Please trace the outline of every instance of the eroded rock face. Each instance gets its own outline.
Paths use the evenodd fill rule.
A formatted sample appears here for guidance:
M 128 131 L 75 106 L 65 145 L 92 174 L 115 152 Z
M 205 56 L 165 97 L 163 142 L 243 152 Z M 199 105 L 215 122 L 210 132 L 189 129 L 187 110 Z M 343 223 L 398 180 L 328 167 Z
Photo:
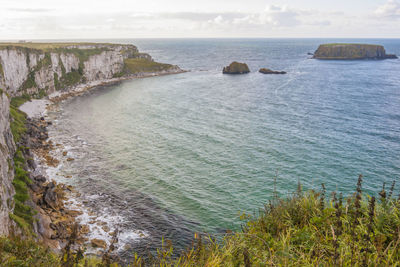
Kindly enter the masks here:
M 9 215 L 13 210 L 13 196 L 15 193 L 14 189 L 12 185 L 12 181 L 14 178 L 14 171 L 12 165 L 12 158 L 15 152 L 15 146 L 12 134 L 10 130 L 9 115 L 9 100 L 6 94 L 0 91 L 0 235 L 8 235 L 9 233 L 10 220 Z
M 112 78 L 116 74 L 122 72 L 124 65 L 124 59 L 121 53 L 114 51 L 105 51 L 100 54 L 91 56 L 88 60 L 84 62 L 84 75 L 87 81 L 93 81 L 101 79 L 108 79 Z
M 29 70 L 27 62 L 27 56 L 25 52 L 21 50 L 17 49 L 0 49 L 0 64 L 2 65 L 4 81 L 3 82 L 4 88 L 10 95 L 14 95 L 16 92 L 22 85 L 27 78 L 29 73 Z
M 60 58 L 65 69 L 66 73 L 68 73 L 72 71 L 73 70 L 78 70 L 79 66 L 79 60 L 74 54 L 70 53 L 66 54 L 62 53 L 60 54 Z
M 123 75 L 124 65 L 124 60 L 128 58 L 140 58 L 152 61 L 151 55 L 143 53 L 139 53 L 137 48 L 132 45 L 90 44 L 83 44 L 81 45 L 73 45 L 51 50 L 42 50 L 32 49 L 16 46 L 0 47 L 0 88 L 4 89 L 10 96 L 18 96 L 24 94 L 50 94 L 60 89 L 67 91 L 74 86 L 84 83 L 105 79 L 109 79 Z
M 235 61 L 230 64 L 230 65 L 223 68 L 223 73 L 226 74 L 243 74 L 248 73 L 250 72 L 249 68 L 246 63 L 240 63 Z
M 320 59 L 336 60 L 367 59 L 378 59 L 397 58 L 397 56 L 395 55 L 386 54 L 384 47 L 380 45 L 360 44 L 339 44 L 326 44 L 320 45 L 314 54 L 313 58 Z

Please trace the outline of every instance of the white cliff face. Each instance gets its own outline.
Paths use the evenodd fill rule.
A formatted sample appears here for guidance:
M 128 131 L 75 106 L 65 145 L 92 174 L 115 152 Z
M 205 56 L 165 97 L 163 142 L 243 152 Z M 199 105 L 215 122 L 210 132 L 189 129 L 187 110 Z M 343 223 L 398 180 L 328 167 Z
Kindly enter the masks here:
M 13 196 L 15 192 L 12 185 L 12 181 L 14 177 L 14 171 L 12 167 L 12 159 L 15 152 L 15 146 L 12 134 L 10 130 L 9 115 L 9 100 L 6 94 L 0 92 L 0 235 L 9 235 L 9 227 L 11 223 L 9 216 L 13 209 Z
M 60 78 L 62 75 L 62 69 L 60 63 L 60 58 L 58 53 L 52 53 L 50 54 L 51 58 L 51 65 L 53 73 L 57 73 Z
M 43 67 L 39 70 L 35 72 L 35 82 L 37 86 L 36 90 L 33 90 L 32 92 L 28 92 L 31 94 L 37 92 L 37 89 L 45 89 L 47 93 L 51 93 L 55 91 L 54 78 L 54 73 L 52 66 L 46 66 L 48 67 Z
M 119 73 L 123 71 L 124 63 L 124 59 L 120 52 L 114 51 L 105 51 L 100 54 L 91 56 L 90 56 L 88 60 L 84 62 L 84 75 L 87 81 L 93 81 L 101 79 L 108 79 L 113 78 L 113 75 Z
M 15 193 L 12 183 L 14 176 L 13 160 L 16 149 L 10 127 L 10 100 L 6 93 L 12 97 L 24 94 L 34 95 L 44 92 L 48 94 L 55 92 L 56 88 L 68 92 L 74 88 L 90 83 L 102 82 L 124 74 L 124 60 L 128 58 L 144 58 L 148 60 L 153 60 L 149 55 L 139 53 L 136 47 L 132 45 L 88 44 L 82 45 L 72 45 L 59 50 L 45 51 L 16 47 L 0 47 L 0 235 L 8 235 L 12 222 L 9 216 L 13 211 L 14 202 L 13 197 Z M 158 73 L 172 73 L 181 71 L 178 67 Z M 135 77 L 130 74 L 125 73 L 127 77 Z M 75 49 L 85 49 L 79 52 Z M 85 59 L 84 63 L 79 61 Z M 87 49 L 95 49 L 90 51 Z
M 78 70 L 79 66 L 79 60 L 74 54 L 70 53 L 67 54 L 61 53 L 60 56 L 61 61 L 65 69 L 66 73 L 68 73 L 72 71 L 73 70 Z
M 113 78 L 117 73 L 119 76 L 124 69 L 124 59 L 136 57 L 144 58 L 152 60 L 149 55 L 139 53 L 136 47 L 131 45 L 91 44 L 83 44 L 81 45 L 73 45 L 64 48 L 62 52 L 54 51 L 47 55 L 45 51 L 23 49 L 19 47 L 10 47 L 0 48 L 0 63 L 4 73 L 3 75 L 0 71 L 0 88 L 4 89 L 12 96 L 17 96 L 25 93 L 30 94 L 34 94 L 44 89 L 48 95 L 56 90 L 55 73 L 57 82 L 61 82 L 59 88 L 67 92 L 73 86 L 79 85 L 79 80 L 74 80 L 74 84 L 68 83 L 64 84 L 62 83 L 70 78 L 62 77 L 73 71 L 78 71 L 80 65 L 84 66 L 82 71 L 79 75 L 83 76 L 80 83 Z M 76 49 L 88 50 L 93 49 L 96 54 L 89 56 L 85 62 L 80 62 L 81 56 L 76 53 Z M 29 83 L 24 83 L 29 79 L 31 79 Z M 34 80 L 34 85 L 31 81 Z
M 2 49 L 0 52 L 0 62 L 2 66 L 4 75 L 4 85 L 6 90 L 12 95 L 18 90 L 27 78 L 29 71 L 26 54 L 23 51 L 15 49 Z

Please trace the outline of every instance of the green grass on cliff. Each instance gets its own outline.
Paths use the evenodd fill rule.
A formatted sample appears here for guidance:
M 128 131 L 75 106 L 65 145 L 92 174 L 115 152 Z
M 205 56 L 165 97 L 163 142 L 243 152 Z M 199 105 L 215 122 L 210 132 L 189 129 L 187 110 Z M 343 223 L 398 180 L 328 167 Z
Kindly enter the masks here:
M 27 129 L 25 125 L 26 121 L 26 114 L 19 110 L 18 107 L 30 99 L 27 95 L 19 97 L 15 97 L 11 99 L 10 108 L 10 114 L 11 118 L 10 122 L 10 126 L 14 139 L 14 141 L 17 145 L 17 150 L 13 158 L 14 164 L 14 179 L 12 183 L 15 189 L 14 202 L 15 205 L 13 214 L 10 214 L 10 218 L 15 221 L 20 228 L 27 234 L 31 233 L 34 212 L 30 206 L 26 205 L 26 201 L 30 199 L 28 188 L 28 185 L 32 182 L 29 178 L 28 173 L 25 169 L 26 167 L 26 162 L 23 153 L 24 148 L 19 144 L 23 135 L 26 133 Z
M 26 131 L 25 123 L 26 121 L 26 114 L 19 110 L 18 107 L 30 99 L 30 97 L 25 95 L 20 97 L 15 97 L 11 99 L 10 108 L 10 117 L 11 115 L 10 125 L 11 131 L 13 135 L 15 143 L 19 142 L 22 136 Z
M 137 256 L 129 266 L 243 266 L 394 266 L 400 266 L 400 199 L 394 196 L 394 182 L 389 189 L 383 187 L 378 197 L 370 196 L 362 192 L 362 177 L 360 176 L 354 193 L 344 199 L 341 194 L 334 193 L 328 196 L 323 186 L 320 192 L 312 191 L 302 192 L 300 185 L 297 192 L 283 199 L 277 197 L 267 203 L 257 216 L 241 215 L 244 224 L 240 232 L 226 234 L 221 241 L 217 241 L 204 235 L 195 234 L 193 246 L 181 255 L 176 255 L 172 246 L 167 242 L 153 258 L 144 260 Z M 100 260 L 87 260 L 83 258 L 77 266 L 110 266 Z M 41 254 L 44 260 L 49 255 Z M 25 258 L 21 255 L 19 259 L 23 262 Z M 71 264 L 62 266 L 75 266 Z
M 363 46 L 370 46 L 374 47 L 379 46 L 381 45 L 368 44 L 352 43 L 330 43 L 326 44 L 322 44 L 321 46 L 348 46 L 356 45 Z
M 55 42 L 51 43 L 39 42 L 27 42 L 23 43 L 7 42 L 0 42 L 0 48 L 5 47 L 18 47 L 31 49 L 48 51 L 58 49 L 66 48 L 70 46 L 83 45 L 108 45 L 110 46 L 117 45 L 119 44 L 104 43 L 76 42 Z
M 59 263 L 60 261 L 58 256 L 42 246 L 38 245 L 37 242 L 30 239 L 22 239 L 15 237 L 10 238 L 6 238 L 2 237 L 0 240 L 0 266 L 6 266 L 31 267 L 38 266 L 43 267 L 47 267 L 60 266 Z
M 153 72 L 157 72 L 171 69 L 174 66 L 170 64 L 165 64 L 152 61 L 146 59 L 138 58 L 130 58 L 124 60 L 126 70 L 129 74 L 148 73 Z

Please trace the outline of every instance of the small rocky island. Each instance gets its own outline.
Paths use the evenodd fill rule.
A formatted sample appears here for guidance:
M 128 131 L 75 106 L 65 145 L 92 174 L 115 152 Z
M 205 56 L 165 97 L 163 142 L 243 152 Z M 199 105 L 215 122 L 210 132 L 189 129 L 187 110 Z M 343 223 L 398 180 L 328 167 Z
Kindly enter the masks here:
M 286 74 L 286 72 L 284 71 L 276 71 L 266 68 L 262 68 L 258 71 L 263 74 Z
M 387 54 L 383 46 L 382 45 L 362 44 L 351 44 L 335 43 L 330 44 L 323 44 L 318 47 L 314 54 L 313 58 L 317 59 L 334 60 L 345 60 L 368 59 L 394 59 L 398 56 L 391 54 Z
M 223 74 L 242 74 L 249 73 L 250 71 L 248 65 L 245 63 L 240 63 L 235 61 L 230 64 L 230 65 L 223 68 Z

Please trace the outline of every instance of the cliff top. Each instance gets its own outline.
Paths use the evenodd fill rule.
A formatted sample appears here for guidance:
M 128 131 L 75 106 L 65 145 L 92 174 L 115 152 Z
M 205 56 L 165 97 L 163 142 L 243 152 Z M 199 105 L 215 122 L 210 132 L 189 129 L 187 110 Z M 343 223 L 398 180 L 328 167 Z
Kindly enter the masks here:
M 352 43 L 330 43 L 326 44 L 321 44 L 320 47 L 329 46 L 327 47 L 332 46 L 357 46 L 374 47 L 383 47 L 382 45 L 368 44 Z
M 80 47 L 87 48 L 99 48 L 104 47 L 125 46 L 130 46 L 135 47 L 134 45 L 126 44 L 104 43 L 79 42 L 55 42 L 51 43 L 41 42 L 23 42 L 19 43 L 15 42 L 0 42 L 0 49 L 8 47 L 17 47 L 33 49 L 47 51 L 45 50 L 50 50 L 66 48 L 76 48 Z

